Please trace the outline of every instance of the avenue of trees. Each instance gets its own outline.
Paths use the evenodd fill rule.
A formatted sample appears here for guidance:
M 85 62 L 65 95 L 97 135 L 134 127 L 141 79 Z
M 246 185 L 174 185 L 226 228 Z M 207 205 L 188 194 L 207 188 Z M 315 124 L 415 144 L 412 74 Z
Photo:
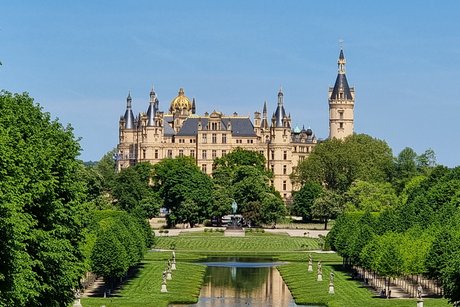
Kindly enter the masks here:
M 386 143 L 366 135 L 354 135 L 341 140 L 334 139 L 325 141 L 317 145 L 310 157 L 301 163 L 292 177 L 300 186 L 299 191 L 294 194 L 291 212 L 302 216 L 304 220 L 336 218 L 335 224 L 327 238 L 326 243 L 344 257 L 347 264 L 360 266 L 388 278 L 415 275 L 423 275 L 441 282 L 446 297 L 453 303 L 460 301 L 460 168 L 449 169 L 442 166 L 436 166 L 434 152 L 430 149 L 419 155 L 410 148 L 405 148 L 395 158 Z

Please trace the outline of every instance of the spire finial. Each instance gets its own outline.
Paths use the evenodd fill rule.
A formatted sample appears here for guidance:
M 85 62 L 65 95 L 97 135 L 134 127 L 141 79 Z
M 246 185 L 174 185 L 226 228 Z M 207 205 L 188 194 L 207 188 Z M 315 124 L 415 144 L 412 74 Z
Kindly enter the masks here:
M 130 93 L 130 90 L 127 97 L 127 108 L 131 108 L 132 100 Z
M 344 56 L 343 50 L 343 46 L 341 46 L 338 62 L 338 73 L 341 74 L 345 74 L 345 68 L 346 60 Z
M 339 46 L 341 50 L 343 50 L 343 46 L 344 40 L 343 39 L 339 39 L 338 43 L 339 41 Z

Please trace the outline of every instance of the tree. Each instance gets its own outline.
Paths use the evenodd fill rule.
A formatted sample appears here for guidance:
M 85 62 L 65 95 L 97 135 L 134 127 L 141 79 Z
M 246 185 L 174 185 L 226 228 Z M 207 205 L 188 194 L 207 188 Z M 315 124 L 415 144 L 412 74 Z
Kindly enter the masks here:
M 117 149 L 115 148 L 108 152 L 98 161 L 94 167 L 95 171 L 102 177 L 102 185 L 105 191 L 110 191 L 113 187 L 115 181 L 116 175 L 116 159 Z
M 131 212 L 139 212 L 145 218 L 151 218 L 158 215 L 161 204 L 161 200 L 159 196 L 149 184 L 153 174 L 153 166 L 149 163 L 140 163 L 122 170 L 116 175 L 113 185 L 113 194 L 116 199 L 116 203 L 119 208 Z
M 417 165 L 417 154 L 412 148 L 406 147 L 400 152 L 395 160 L 395 177 L 394 179 L 395 185 L 398 191 L 401 191 L 405 185 L 410 179 L 418 174 Z
M 189 221 L 188 217 L 191 201 L 193 201 L 193 207 L 198 211 L 193 213 L 197 215 L 200 222 L 209 216 L 210 207 L 212 202 L 212 196 L 213 184 L 210 178 L 199 170 L 192 158 L 186 157 L 179 157 L 174 159 L 165 159 L 154 165 L 154 170 L 152 180 L 154 188 L 163 200 L 164 205 L 169 211 L 167 217 L 168 225 L 172 226 L 176 224 Z M 180 208 L 184 205 L 188 205 L 187 210 Z
M 319 218 L 323 219 L 324 223 L 324 229 L 326 230 L 329 219 L 337 217 L 343 210 L 342 200 L 339 194 L 330 190 L 324 190 L 322 194 L 314 201 L 312 208 L 312 215 Z
M 291 214 L 302 216 L 303 221 L 307 221 L 311 220 L 312 216 L 312 207 L 314 202 L 321 194 L 323 190 L 320 184 L 313 182 L 306 182 L 299 191 L 293 193 L 293 199 L 292 210 Z
M 286 208 L 281 198 L 277 195 L 270 193 L 266 193 L 262 200 L 262 207 L 261 205 L 262 213 L 262 219 L 263 223 L 268 224 L 272 224 L 274 225 L 286 216 Z
M 53 120 L 26 94 L 12 94 L 2 91 L 0 97 L 0 185 L 0 306 L 62 306 L 68 304 L 74 299 L 73 289 L 77 288 L 84 269 L 83 254 L 79 248 L 84 236 L 83 229 L 86 223 L 87 211 L 85 200 L 85 185 L 79 176 L 82 165 L 76 158 L 79 154 L 80 147 L 74 136 L 70 126 L 64 127 L 57 121 Z
M 379 212 L 388 207 L 395 207 L 398 203 L 398 199 L 391 183 L 369 182 L 358 180 L 352 184 L 344 196 L 345 198 L 345 207 L 347 211 L 362 211 Z
M 391 149 L 386 142 L 376 139 L 364 134 L 356 134 L 347 137 L 343 140 L 333 139 L 327 140 L 317 145 L 309 157 L 300 163 L 293 174 L 292 179 L 296 182 L 303 184 L 306 182 L 316 182 L 323 185 L 328 189 L 340 192 L 345 192 L 354 181 L 359 180 L 374 182 L 381 182 L 389 180 L 392 175 L 394 166 L 392 153 Z
M 217 218 L 217 222 L 220 227 L 222 223 L 222 216 L 232 213 L 232 207 L 231 207 L 233 200 L 231 196 L 231 192 L 227 188 L 221 187 L 215 187 L 213 191 L 212 203 L 210 209 L 210 216 Z
M 239 167 L 244 166 L 250 166 L 256 169 L 262 174 L 268 174 L 265 168 L 265 157 L 261 154 L 257 152 L 243 149 L 239 147 L 224 156 L 220 158 L 215 158 L 213 165 L 213 172 L 212 176 L 214 181 L 216 184 L 226 186 L 232 181 L 234 173 Z

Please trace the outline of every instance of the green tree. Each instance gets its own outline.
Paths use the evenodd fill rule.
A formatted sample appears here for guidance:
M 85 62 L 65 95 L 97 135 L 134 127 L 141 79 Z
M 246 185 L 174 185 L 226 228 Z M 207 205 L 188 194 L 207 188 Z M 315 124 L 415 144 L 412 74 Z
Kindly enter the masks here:
M 117 149 L 115 148 L 108 152 L 98 161 L 94 167 L 95 171 L 102 177 L 102 186 L 105 191 L 111 191 L 115 182 L 116 174 L 116 161 Z
M 299 191 L 293 193 L 293 197 L 292 210 L 291 214 L 297 215 L 302 217 L 303 221 L 307 221 L 311 220 L 312 216 L 312 207 L 314 202 L 321 194 L 323 190 L 320 184 L 313 182 L 306 182 Z
M 318 183 L 324 185 L 328 189 L 341 192 L 345 192 L 354 181 L 359 180 L 374 182 L 381 182 L 389 180 L 393 173 L 394 166 L 391 148 L 384 141 L 376 139 L 364 134 L 356 134 L 345 138 L 344 140 L 332 139 L 322 142 L 316 146 L 310 156 L 299 164 L 292 176 L 294 181 L 302 184 L 309 181 Z
M 327 229 L 327 225 L 330 218 L 335 218 L 343 211 L 342 198 L 339 194 L 330 190 L 324 190 L 322 194 L 314 201 L 312 208 L 312 215 L 323 220 L 324 222 L 324 229 Z
M 268 224 L 272 224 L 274 225 L 285 217 L 287 213 L 284 203 L 281 198 L 277 195 L 270 193 L 265 193 L 265 195 L 262 199 L 262 207 L 261 205 L 262 213 L 262 219 L 263 223 Z
M 0 185 L 0 306 L 64 306 L 73 300 L 73 289 L 79 287 L 79 281 L 84 269 L 83 254 L 80 248 L 80 243 L 84 237 L 83 229 L 86 222 L 85 185 L 79 176 L 82 165 L 76 158 L 79 154 L 80 148 L 70 126 L 64 127 L 57 121 L 53 120 L 26 94 L 12 94 L 2 91 L 0 97 Z
M 159 209 L 161 205 L 161 200 L 159 196 L 149 184 L 153 174 L 153 166 L 149 163 L 139 163 L 135 165 L 122 170 L 116 175 L 113 185 L 113 195 L 116 199 L 116 203 L 118 207 L 129 212 L 139 212 L 145 218 L 151 218 L 159 214 Z
M 193 214 L 197 216 L 200 222 L 210 215 L 210 208 L 212 201 L 212 196 L 213 184 L 210 177 L 200 171 L 193 159 L 186 157 L 179 157 L 174 159 L 165 159 L 154 165 L 153 184 L 155 189 L 163 200 L 165 206 L 169 211 L 167 219 L 169 225 L 175 225 L 175 224 L 189 221 L 188 212 L 191 207 L 190 204 L 194 203 L 193 207 L 198 211 Z M 182 205 L 187 205 L 186 211 L 181 209 Z
M 367 182 L 358 180 L 352 184 L 344 196 L 345 198 L 345 207 L 347 211 L 363 211 L 378 212 L 388 207 L 395 207 L 398 203 L 398 198 L 391 184 L 390 183 L 374 182 Z
M 215 183 L 219 185 L 226 186 L 231 183 L 234 177 L 234 173 L 239 167 L 244 166 L 249 166 L 253 167 L 261 173 L 267 174 L 265 167 L 265 157 L 261 154 L 257 152 L 253 151 L 246 150 L 239 147 L 224 156 L 220 158 L 215 158 L 213 165 L 213 172 L 212 176 Z
M 229 214 L 233 211 L 231 207 L 233 201 L 230 190 L 227 188 L 217 186 L 213 191 L 212 203 L 210 209 L 210 215 L 216 218 L 220 227 L 222 224 L 222 216 Z

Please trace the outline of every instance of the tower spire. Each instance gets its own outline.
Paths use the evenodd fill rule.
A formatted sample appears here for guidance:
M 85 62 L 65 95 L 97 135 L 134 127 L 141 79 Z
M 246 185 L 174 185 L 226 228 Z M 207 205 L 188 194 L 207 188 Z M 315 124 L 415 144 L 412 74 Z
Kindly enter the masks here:
M 278 93 L 278 104 L 277 108 L 275 112 L 275 126 L 278 127 L 283 127 L 283 119 L 286 115 L 286 113 L 284 107 L 284 95 L 281 87 Z
M 134 127 L 134 117 L 132 109 L 132 99 L 129 91 L 127 98 L 127 105 L 124 117 L 125 124 L 125 128 L 128 129 L 133 129 Z
M 335 138 L 342 139 L 349 135 L 353 134 L 354 130 L 354 87 L 349 87 L 345 71 L 346 60 L 345 58 L 342 45 L 341 47 L 337 63 L 338 65 L 338 72 L 334 87 L 329 88 L 329 138 Z
M 158 110 L 158 99 L 154 90 L 154 87 L 153 84 L 150 93 L 150 100 L 149 107 L 147 111 L 147 115 L 148 119 L 147 126 L 154 126 L 156 113 Z

